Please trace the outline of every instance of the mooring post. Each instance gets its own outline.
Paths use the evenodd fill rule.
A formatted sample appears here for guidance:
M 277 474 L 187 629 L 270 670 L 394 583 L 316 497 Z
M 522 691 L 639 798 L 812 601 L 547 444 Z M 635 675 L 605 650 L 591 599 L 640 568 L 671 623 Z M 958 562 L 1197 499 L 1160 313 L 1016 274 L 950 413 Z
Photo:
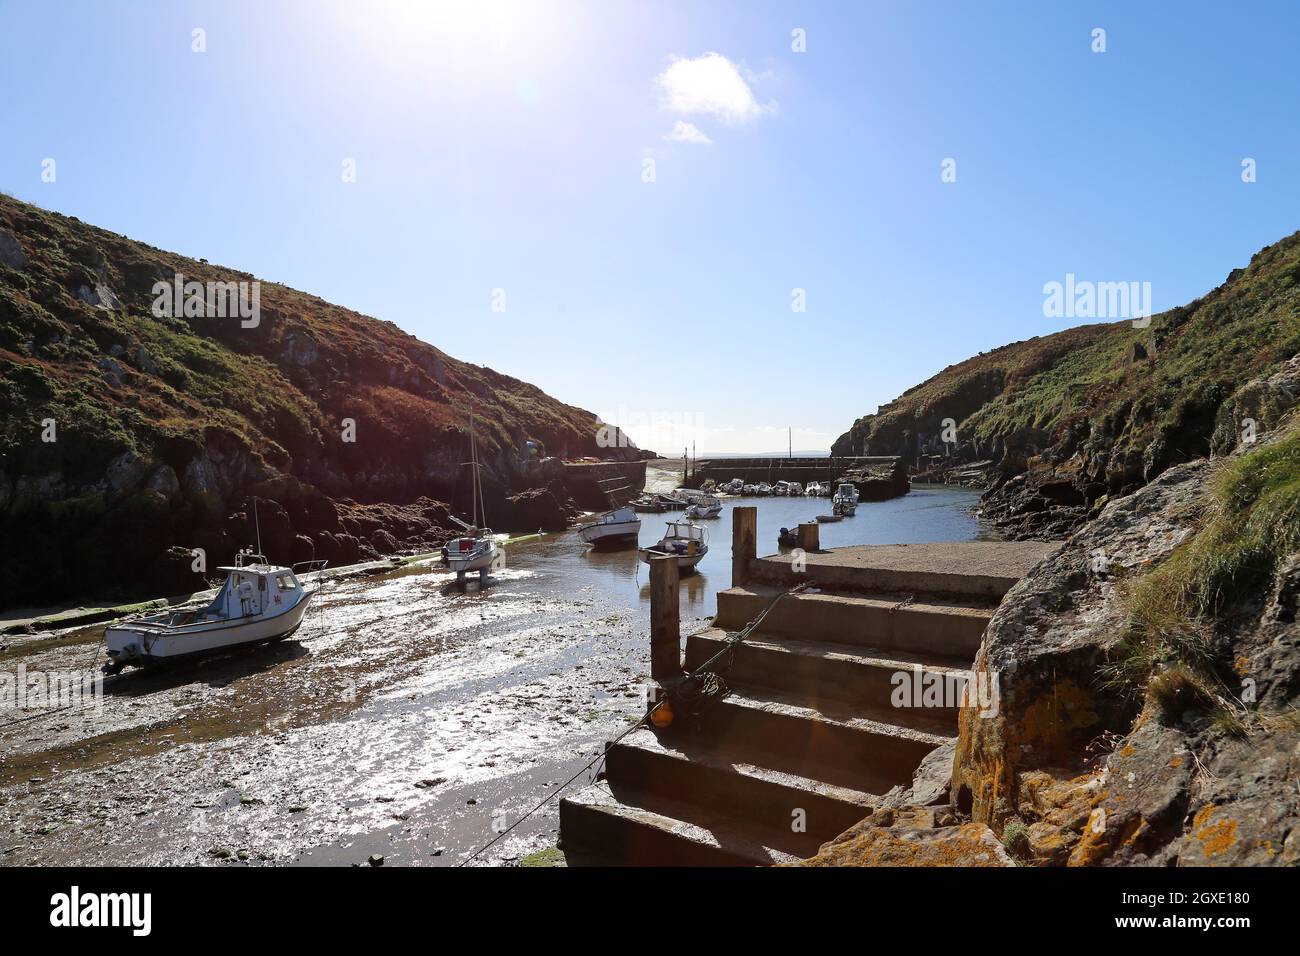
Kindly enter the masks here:
M 816 552 L 820 550 L 819 537 L 819 525 L 815 522 L 799 523 L 797 535 L 797 546 L 806 553 Z
M 650 564 L 651 619 L 651 678 L 661 683 L 681 675 L 680 624 L 680 597 L 678 564 L 675 556 L 651 557 Z
M 732 511 L 733 532 L 732 553 L 732 587 L 742 587 L 748 578 L 750 563 L 756 559 L 756 532 L 757 510 L 755 506 L 737 506 Z

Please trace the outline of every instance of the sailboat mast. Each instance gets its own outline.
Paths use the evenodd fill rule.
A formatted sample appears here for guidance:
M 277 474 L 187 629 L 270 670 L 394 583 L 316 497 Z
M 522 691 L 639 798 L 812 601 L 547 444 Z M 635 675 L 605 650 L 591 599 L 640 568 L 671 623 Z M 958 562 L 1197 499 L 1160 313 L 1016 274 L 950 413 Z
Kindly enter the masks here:
M 260 520 L 258 514 L 257 501 L 257 497 L 253 496 L 253 507 L 255 519 L 256 536 L 257 544 L 257 551 L 260 556 L 262 553 L 262 548 L 260 538 Z
M 472 401 L 469 407 L 469 418 L 471 449 L 471 466 L 472 470 L 471 479 L 472 506 L 471 511 L 471 523 L 477 525 L 478 521 L 478 467 Z

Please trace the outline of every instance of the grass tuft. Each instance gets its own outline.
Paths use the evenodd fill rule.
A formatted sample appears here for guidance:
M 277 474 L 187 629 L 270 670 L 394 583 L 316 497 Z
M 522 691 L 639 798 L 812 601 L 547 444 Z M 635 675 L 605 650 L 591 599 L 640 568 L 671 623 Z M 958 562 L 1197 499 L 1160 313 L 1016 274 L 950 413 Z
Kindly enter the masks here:
M 1217 676 L 1211 638 L 1215 624 L 1247 602 L 1261 598 L 1283 559 L 1300 549 L 1300 422 L 1295 422 L 1279 440 L 1227 462 L 1213 483 L 1202 527 L 1154 571 L 1127 584 L 1125 590 L 1130 618 L 1115 658 L 1104 670 L 1105 681 L 1112 688 L 1145 694 L 1166 718 L 1177 720 L 1190 706 L 1210 712 L 1221 729 L 1234 733 L 1244 732 L 1246 724 Z

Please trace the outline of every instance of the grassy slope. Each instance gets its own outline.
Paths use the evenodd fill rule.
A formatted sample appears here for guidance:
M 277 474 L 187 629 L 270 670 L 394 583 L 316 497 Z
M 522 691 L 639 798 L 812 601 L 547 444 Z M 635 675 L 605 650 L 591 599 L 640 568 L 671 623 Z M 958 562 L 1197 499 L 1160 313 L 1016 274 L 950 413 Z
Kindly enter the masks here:
M 836 453 L 855 453 L 869 441 L 872 453 L 904 453 L 904 433 L 935 435 L 944 417 L 957 419 L 959 439 L 1014 440 L 1013 436 L 1037 433 L 1035 444 L 1042 448 L 1092 434 L 1116 450 L 1142 453 L 1159 436 L 1172 440 L 1174 458 L 1205 454 L 1215 408 L 1238 387 L 1300 351 L 1300 236 L 1299 232 L 1256 253 L 1247 269 L 1235 271 L 1223 285 L 1188 305 L 1154 316 L 1148 329 L 1135 329 L 1130 322 L 1088 325 L 1008 345 L 947 368 L 873 414 L 860 419 L 835 444 Z M 1135 343 L 1149 351 L 1147 359 L 1133 359 Z
M 18 240 L 28 261 L 23 269 L 0 267 L 0 466 L 10 478 L 60 472 L 70 484 L 96 480 L 112 456 L 126 449 L 179 462 L 203 442 L 205 429 L 218 428 L 260 453 L 272 465 L 300 476 L 413 468 L 417 456 L 443 447 L 449 459 L 461 456 L 464 396 L 473 395 L 487 454 L 513 452 L 524 438 L 540 438 L 552 452 L 593 453 L 596 428 L 594 415 L 556 401 L 527 383 L 458 361 L 386 323 L 274 283 L 261 283 L 262 325 L 242 330 L 237 319 L 156 319 L 150 313 L 153 283 L 176 272 L 199 281 L 250 280 L 254 277 L 173 254 L 0 195 L 0 229 Z M 109 286 L 123 307 L 110 311 L 80 301 L 78 288 Z M 317 359 L 305 365 L 292 361 L 289 345 L 293 341 L 314 343 Z M 336 441 L 342 417 L 356 418 L 360 437 L 355 446 Z M 125 381 L 116 385 L 101 366 L 116 345 Z M 39 420 L 48 417 L 59 421 L 59 442 L 39 442 Z

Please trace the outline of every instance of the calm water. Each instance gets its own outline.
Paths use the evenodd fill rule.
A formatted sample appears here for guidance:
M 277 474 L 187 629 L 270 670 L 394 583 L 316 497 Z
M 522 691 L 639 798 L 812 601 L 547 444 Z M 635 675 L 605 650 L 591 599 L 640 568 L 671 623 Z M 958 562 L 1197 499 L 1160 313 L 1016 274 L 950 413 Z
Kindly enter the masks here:
M 986 531 L 972 512 L 981 497 L 978 491 L 940 486 L 918 488 L 903 497 L 887 501 L 860 504 L 854 517 L 820 526 L 820 541 L 823 549 L 861 544 L 916 543 L 951 540 L 974 540 Z M 732 512 L 736 506 L 756 505 L 758 509 L 758 555 L 777 553 L 777 537 L 780 527 L 792 528 L 831 510 L 830 498 L 726 498 L 719 518 L 697 522 L 708 529 L 709 551 L 695 574 L 682 577 L 683 617 L 704 617 L 716 612 L 716 591 L 730 587 Z M 574 569 L 577 578 L 604 591 L 620 602 L 637 599 L 649 613 L 648 567 L 638 561 L 636 552 L 591 552 L 570 533 L 510 555 L 515 562 L 531 566 L 538 560 Z M 661 514 L 643 514 L 639 545 L 652 545 L 664 535 L 666 522 L 681 515 L 680 511 Z

